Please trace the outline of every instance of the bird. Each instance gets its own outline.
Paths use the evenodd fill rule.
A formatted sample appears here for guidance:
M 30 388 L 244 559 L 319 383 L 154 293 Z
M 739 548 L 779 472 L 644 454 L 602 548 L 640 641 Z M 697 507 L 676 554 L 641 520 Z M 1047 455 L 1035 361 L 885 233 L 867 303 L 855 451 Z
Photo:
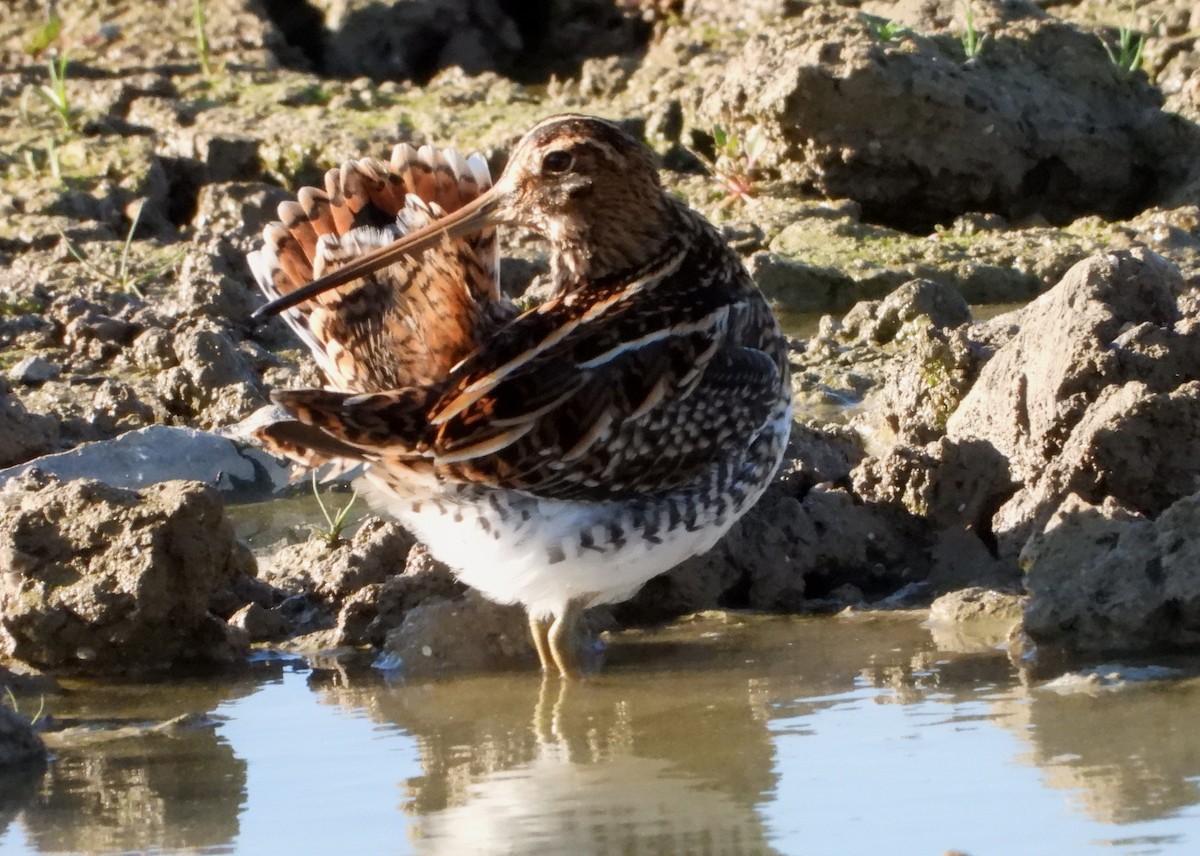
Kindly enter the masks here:
M 652 150 L 612 121 L 577 113 L 544 118 L 518 139 L 495 182 L 482 155 L 401 143 L 387 160 L 362 157 L 327 171 L 323 188 L 305 187 L 282 205 L 247 262 L 268 302 L 251 315 L 256 323 L 279 313 L 307 346 L 324 376 L 321 388 L 276 390 L 271 398 L 288 414 L 255 432 L 266 448 L 308 467 L 363 467 L 361 482 L 373 507 L 399 520 L 465 583 L 499 604 L 523 604 L 542 672 L 575 680 L 584 672 L 574 640 L 578 617 L 589 607 L 626 601 L 652 578 L 711 548 L 761 496 L 780 466 L 791 428 L 792 400 L 785 339 L 769 304 L 718 229 L 663 188 Z M 524 312 L 500 291 L 497 230 L 520 226 L 548 242 L 550 296 Z

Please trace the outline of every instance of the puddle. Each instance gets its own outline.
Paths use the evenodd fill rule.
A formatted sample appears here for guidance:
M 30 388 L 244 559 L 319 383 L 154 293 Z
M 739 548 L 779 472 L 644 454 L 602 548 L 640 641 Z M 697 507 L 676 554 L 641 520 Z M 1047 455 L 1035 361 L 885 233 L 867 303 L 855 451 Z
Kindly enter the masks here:
M 940 651 L 918 614 L 816 618 L 727 618 L 709 616 L 650 633 L 625 633 L 613 642 L 604 674 L 575 686 L 521 672 L 406 684 L 355 662 L 265 658 L 236 679 L 144 685 L 73 685 L 46 700 L 48 712 L 74 729 L 49 736 L 56 758 L 43 780 L 25 788 L 0 786 L 0 853 L 159 851 L 217 853 L 678 853 L 933 854 L 1192 853 L 1200 843 L 1200 681 L 1190 677 L 1139 681 L 1140 670 L 1128 668 L 1120 688 L 1066 693 L 1023 683 L 1002 652 L 985 647 L 970 654 Z M 1171 663 L 1191 676 L 1200 665 Z
M 292 487 L 285 496 L 276 496 L 264 501 L 231 504 L 226 507 L 226 512 L 239 539 L 257 553 L 268 553 L 284 545 L 303 542 L 326 532 L 340 511 L 349 505 L 341 532 L 343 538 L 349 538 L 370 511 L 367 502 L 353 493 L 348 478 L 337 482 L 320 485 L 320 499 L 315 497 L 308 482 Z

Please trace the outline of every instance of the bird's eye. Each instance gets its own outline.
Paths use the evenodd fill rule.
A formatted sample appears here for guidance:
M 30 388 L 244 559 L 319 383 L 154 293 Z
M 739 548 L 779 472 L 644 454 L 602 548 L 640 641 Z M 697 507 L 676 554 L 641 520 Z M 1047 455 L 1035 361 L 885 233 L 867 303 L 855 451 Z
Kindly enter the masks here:
M 574 162 L 573 156 L 565 150 L 554 150 L 545 155 L 542 164 L 542 173 L 560 173 L 568 171 L 572 166 Z

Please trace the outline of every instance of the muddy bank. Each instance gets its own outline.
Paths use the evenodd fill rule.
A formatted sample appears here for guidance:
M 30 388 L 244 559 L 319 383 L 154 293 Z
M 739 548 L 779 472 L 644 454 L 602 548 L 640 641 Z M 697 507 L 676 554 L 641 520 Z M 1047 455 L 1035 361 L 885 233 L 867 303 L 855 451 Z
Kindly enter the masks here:
M 714 550 L 653 581 L 631 602 L 592 616 L 589 634 L 709 608 L 807 612 L 922 604 L 966 587 L 1030 597 L 1025 629 L 1038 644 L 1090 651 L 1195 645 L 1199 591 L 1187 568 L 1197 540 L 1188 524 L 1200 482 L 1196 284 L 1200 278 L 1200 113 L 1187 71 L 1197 63 L 1195 14 L 1182 4 L 1158 3 L 1136 21 L 1147 36 L 1145 68 L 1124 68 L 1112 56 L 1119 5 L 974 3 L 981 48 L 969 57 L 960 4 L 753 4 L 744 23 L 713 4 L 553 3 L 553 28 L 467 0 L 398 5 L 344 4 L 320 21 L 272 18 L 256 3 L 210 0 L 202 52 L 190 14 L 74 5 L 40 56 L 27 51 L 46 25 L 42 3 L 16 3 L 0 35 L 0 469 L 11 533 L 39 531 L 41 541 L 0 550 L 8 655 L 46 669 L 151 669 L 240 658 L 249 642 L 305 648 L 370 645 L 411 669 L 498 668 L 531 660 L 518 616 L 473 598 L 396 525 L 375 519 L 339 540 L 270 545 L 251 558 L 226 536 L 231 510 L 198 486 L 153 487 L 160 480 L 192 478 L 237 495 L 278 489 L 286 478 L 241 442 L 274 388 L 313 384 L 315 371 L 281 322 L 252 330 L 246 319 L 258 302 L 243 257 L 288 191 L 348 157 L 386 152 L 398 139 L 481 151 L 498 171 L 510 145 L 534 119 L 571 109 L 619 118 L 661 154 L 665 184 L 719 224 L 780 312 L 828 312 L 813 336 L 793 343 L 797 422 L 787 465 L 765 498 Z M 511 229 L 503 235 L 504 288 L 536 296 L 545 248 Z M 60 110 L 40 94 L 52 52 L 69 55 Z M 1034 300 L 1028 307 L 976 322 L 967 306 Z M 165 538 L 204 542 L 204 561 L 182 561 Z M 107 480 L 108 488 L 19 474 L 29 464 L 62 477 Z M 157 466 L 110 465 L 119 447 Z M 166 594 L 155 577 L 173 569 L 184 579 Z
M 231 663 L 245 656 L 246 637 L 223 620 L 230 606 L 256 594 L 253 558 L 236 540 L 215 490 L 195 482 L 162 482 L 139 493 L 86 481 L 61 482 L 32 472 L 5 485 L 0 512 L 0 552 L 6 567 L 0 619 L 0 640 L 5 656 L 42 669 L 77 672 L 151 672 L 191 662 Z

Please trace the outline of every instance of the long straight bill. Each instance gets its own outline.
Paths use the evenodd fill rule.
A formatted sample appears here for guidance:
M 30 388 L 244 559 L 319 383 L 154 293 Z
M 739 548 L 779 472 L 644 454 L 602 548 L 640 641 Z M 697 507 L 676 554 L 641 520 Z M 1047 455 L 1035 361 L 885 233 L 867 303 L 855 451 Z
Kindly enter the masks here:
M 325 276 L 269 302 L 252 313 L 249 320 L 255 324 L 312 298 L 324 292 L 369 275 L 388 266 L 403 256 L 418 254 L 448 238 L 460 237 L 474 233 L 493 223 L 492 216 L 499 204 L 499 197 L 493 189 L 433 223 L 405 235 L 389 245 L 372 251 L 345 265 Z

